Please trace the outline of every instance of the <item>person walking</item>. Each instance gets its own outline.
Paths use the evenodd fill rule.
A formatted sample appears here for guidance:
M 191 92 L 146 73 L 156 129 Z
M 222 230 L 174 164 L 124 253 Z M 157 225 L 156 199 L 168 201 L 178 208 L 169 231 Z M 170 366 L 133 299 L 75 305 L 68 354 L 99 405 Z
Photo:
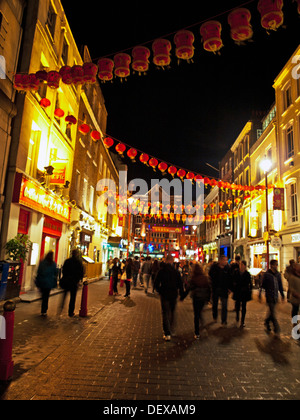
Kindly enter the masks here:
M 298 315 L 299 311 L 300 303 L 300 264 L 295 262 L 294 267 L 294 273 L 290 274 L 289 279 L 289 302 L 291 303 L 292 307 L 292 312 L 291 314 L 294 328 L 297 324 L 296 318 L 293 318 Z
M 157 259 L 155 259 L 152 265 L 151 274 L 152 289 L 152 293 L 156 292 L 155 291 L 155 289 L 154 284 L 155 286 L 155 281 L 157 274 L 159 270 L 159 263 Z
M 227 314 L 228 294 L 230 290 L 230 281 L 228 260 L 226 256 L 222 254 L 219 258 L 218 263 L 214 263 L 211 267 L 209 272 L 209 276 L 211 280 L 212 292 L 212 300 L 213 304 L 212 306 L 213 318 L 215 322 L 217 322 L 218 314 L 218 306 L 219 298 L 221 301 L 222 308 L 221 317 L 221 321 L 223 326 L 227 326 Z
M 165 263 L 162 268 L 158 271 L 155 282 L 155 289 L 160 295 L 164 336 L 163 337 L 165 341 L 171 341 L 171 334 L 174 333 L 175 317 L 175 312 L 179 290 L 181 298 L 184 298 L 184 293 L 182 281 L 179 273 L 173 266 L 173 256 L 168 255 L 166 259 Z
M 145 261 L 142 266 L 141 271 L 143 279 L 144 289 L 146 294 L 147 294 L 151 275 L 152 266 L 151 257 L 147 256 Z
M 54 260 L 54 252 L 50 251 L 40 263 L 39 265 L 35 282 L 36 286 L 40 289 L 42 297 L 41 312 L 41 316 L 46 316 L 48 309 L 48 303 L 51 290 L 57 287 L 57 279 L 58 271 L 57 266 Z
M 133 261 L 133 274 L 132 272 L 133 287 L 136 288 L 137 284 L 137 280 L 140 268 L 140 263 L 138 257 L 139 256 L 135 256 L 134 260 Z
M 111 274 L 113 281 L 113 291 L 115 296 L 119 295 L 117 286 L 119 278 L 122 274 L 122 271 L 119 265 L 119 261 L 118 258 L 114 258 L 113 261 Z
M 204 274 L 203 268 L 197 262 L 193 268 L 190 283 L 190 291 L 192 298 L 193 302 L 194 318 L 194 338 L 199 340 L 200 336 L 200 327 L 203 332 L 205 332 L 203 318 L 202 314 L 204 306 L 209 302 L 211 293 L 210 285 L 208 276 Z
M 132 279 L 133 269 L 133 263 L 131 258 L 128 258 L 126 262 L 125 268 L 124 268 L 126 272 L 126 281 L 125 279 L 126 294 L 123 296 L 126 297 L 130 297 L 130 288 Z
M 266 300 L 269 310 L 266 318 L 264 323 L 267 333 L 271 332 L 270 322 L 274 323 L 273 324 L 275 336 L 280 336 L 280 327 L 276 315 L 276 306 L 278 302 L 278 293 L 280 292 L 283 301 L 284 299 L 284 295 L 283 291 L 281 275 L 278 271 L 278 260 L 270 260 L 270 267 L 264 275 L 262 282 L 262 289 L 265 289 Z
M 70 298 L 68 312 L 69 317 L 72 317 L 76 314 L 74 313 L 79 280 L 83 279 L 84 274 L 84 270 L 82 262 L 80 258 L 79 251 L 78 249 L 74 249 L 70 258 L 65 261 L 62 268 L 62 278 L 60 282 L 61 286 L 64 290 L 63 296 L 61 304 L 60 313 L 62 312 L 64 305 L 67 293 L 70 292 Z
M 246 261 L 242 260 L 239 265 L 239 269 L 235 269 L 233 276 L 233 298 L 235 301 L 236 321 L 238 324 L 240 317 L 240 309 L 241 311 L 241 320 L 240 327 L 243 328 L 245 327 L 245 321 L 247 302 L 252 299 L 252 282 L 250 273 L 247 270 L 247 265 Z

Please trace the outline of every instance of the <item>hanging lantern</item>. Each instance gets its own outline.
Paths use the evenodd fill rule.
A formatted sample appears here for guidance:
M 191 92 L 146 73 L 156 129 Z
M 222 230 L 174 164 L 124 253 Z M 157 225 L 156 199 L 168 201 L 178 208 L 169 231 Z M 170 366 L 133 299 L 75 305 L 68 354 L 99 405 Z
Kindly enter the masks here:
M 205 177 L 204 180 L 205 187 L 207 187 L 207 185 L 211 185 L 211 180 L 209 178 Z
M 145 164 L 148 164 L 149 158 L 149 157 L 146 153 L 142 153 L 140 157 L 140 161 Z
M 76 117 L 72 116 L 73 115 L 68 115 L 67 117 L 66 115 L 65 121 L 69 124 L 75 125 L 77 124 L 77 120 Z
M 130 75 L 130 68 L 131 58 L 128 54 L 124 53 L 119 53 L 114 56 L 115 74 L 117 76 L 122 80 Z
M 174 213 L 170 213 L 170 220 L 173 222 L 175 218 L 174 215 Z
M 229 211 L 228 213 L 227 211 L 228 218 L 231 219 L 232 219 L 233 213 L 234 212 Z
M 175 176 L 177 172 L 177 168 L 174 166 L 170 166 L 168 170 L 168 172 L 174 179 L 174 175 Z
M 232 199 L 231 201 L 230 199 L 226 201 L 226 205 L 227 205 L 229 209 L 232 203 Z
M 60 85 L 61 78 L 62 78 L 59 72 L 55 71 L 51 71 L 48 73 L 47 80 L 48 87 L 49 87 L 52 89 L 58 89 Z
M 194 47 L 193 45 L 195 38 L 193 33 L 187 30 L 182 30 L 178 32 L 177 32 L 174 38 L 174 41 L 176 45 L 176 50 L 175 52 L 178 59 L 188 60 L 187 61 L 192 59 L 194 55 Z
M 150 50 L 147 48 L 143 46 L 136 46 L 132 51 L 133 60 L 132 65 L 133 70 L 137 71 L 139 74 L 144 73 L 148 70 L 149 66 L 149 64 Z
M 84 135 L 87 135 L 90 131 L 90 126 L 86 124 L 81 124 L 78 128 L 79 132 Z
M 282 11 L 283 5 L 283 0 L 259 0 L 258 9 L 261 15 L 261 26 L 267 30 L 276 30 L 282 25 L 284 20 L 284 16 Z
M 168 166 L 165 162 L 161 162 L 158 166 L 158 169 L 163 173 L 167 170 Z
M 213 178 L 210 182 L 210 184 L 213 188 L 214 187 L 219 183 L 214 179 Z
M 23 91 L 29 91 L 30 89 L 30 79 L 29 75 L 23 74 L 16 74 L 14 78 L 14 87 L 16 90 Z
M 84 84 L 84 71 L 82 66 L 78 65 L 74 65 L 71 70 L 71 74 L 73 79 L 73 83 L 76 85 L 80 85 Z
M 73 83 L 72 68 L 69 66 L 63 66 L 60 70 L 59 72 L 62 78 L 62 82 L 65 84 L 70 85 Z
M 114 144 L 114 140 L 108 137 L 104 139 L 103 142 L 106 148 L 109 148 L 113 146 Z
M 56 110 L 55 108 L 54 115 L 55 117 L 61 119 L 59 118 L 63 118 L 65 114 L 65 113 L 62 109 L 58 108 Z
M 51 106 L 51 104 L 50 100 L 46 98 L 42 98 L 40 101 L 40 106 L 43 108 L 47 108 Z
M 118 154 L 123 155 L 124 151 L 126 150 L 126 146 L 124 144 L 120 143 L 115 147 L 117 148 L 115 148 L 118 153 Z
M 106 58 L 101 58 L 98 62 L 98 68 L 99 70 L 98 75 L 101 81 L 105 83 L 107 81 L 111 81 L 113 78 L 114 61 L 110 59 Z
M 185 222 L 187 218 L 188 217 L 184 214 L 183 213 L 182 218 L 183 223 L 185 223 Z
M 97 79 L 98 67 L 96 64 L 89 62 L 83 64 L 83 68 L 84 74 L 83 79 L 85 83 L 90 84 L 95 84 Z
M 200 29 L 200 33 L 203 39 L 203 46 L 205 50 L 211 52 L 215 53 L 221 49 L 223 47 L 223 43 L 221 37 L 222 26 L 219 22 L 215 21 L 209 21 L 201 25 Z
M 219 209 L 220 207 L 221 211 L 224 205 L 224 202 L 221 201 L 217 204 L 219 204 Z
M 157 168 L 158 162 L 156 158 L 151 158 L 149 161 L 149 166 L 151 166 L 155 171 L 156 166 Z
M 244 212 L 242 208 L 241 207 L 238 211 L 239 216 L 240 215 L 243 215 Z
M 100 140 L 101 138 L 101 133 L 95 130 L 91 132 L 91 136 L 92 140 L 96 142 Z
M 234 201 L 237 206 L 240 202 L 242 200 L 239 198 L 235 198 Z
M 207 204 L 203 204 L 203 208 L 205 212 L 208 206 Z
M 179 169 L 177 173 L 177 175 L 182 181 L 185 176 L 186 174 L 186 171 L 182 169 Z
M 41 71 L 37 71 L 35 74 L 40 83 L 45 82 L 47 81 L 48 75 L 47 71 L 43 70 L 39 70 Z
M 29 90 L 32 91 L 37 92 L 39 88 L 40 82 L 38 78 L 37 79 L 36 74 L 29 74 L 29 81 L 28 86 L 29 84 Z
M 180 214 L 176 214 L 176 221 L 179 222 L 180 222 L 181 216 Z
M 236 210 L 234 211 L 233 212 L 233 216 L 236 218 L 238 215 L 238 211 Z
M 194 177 L 195 179 L 195 174 L 191 172 L 188 172 L 186 176 L 187 179 L 193 181 Z
M 210 206 L 212 210 L 216 207 L 216 203 L 212 202 L 214 203 L 210 203 Z
M 211 215 L 207 215 L 206 217 L 205 215 L 205 220 L 206 222 L 210 222 L 211 220 Z
M 235 10 L 234 10 L 229 14 L 228 18 L 228 22 L 231 27 L 231 37 L 235 42 L 239 43 L 250 39 L 253 35 L 253 31 L 250 22 L 251 18 L 251 14 L 249 10 L 244 8 L 240 8 Z
M 153 61 L 156 66 L 164 68 L 164 67 L 169 65 L 171 61 L 170 54 L 171 49 L 172 47 L 170 41 L 169 41 L 165 39 L 158 39 L 153 42 L 152 46 L 153 54 Z
M 133 148 L 130 148 L 127 153 L 128 157 L 134 161 L 136 156 L 137 156 L 137 150 Z
M 195 180 L 199 185 L 202 181 L 203 183 L 203 177 L 200 175 L 196 175 L 194 179 L 195 179 Z

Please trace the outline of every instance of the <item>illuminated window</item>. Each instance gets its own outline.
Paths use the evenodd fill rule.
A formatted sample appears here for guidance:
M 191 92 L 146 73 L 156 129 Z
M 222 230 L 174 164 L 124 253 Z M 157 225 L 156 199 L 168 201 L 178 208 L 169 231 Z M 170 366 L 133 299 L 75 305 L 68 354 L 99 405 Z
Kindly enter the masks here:
M 37 157 L 37 152 L 39 145 L 41 135 L 41 131 L 36 130 L 32 130 L 31 133 L 29 142 L 27 159 L 26 164 L 25 173 L 33 177 L 36 177 Z
M 57 16 L 51 1 L 50 2 L 49 8 L 48 10 L 47 25 L 49 30 L 52 37 L 53 39 L 54 37 L 56 24 Z
M 85 210 L 87 210 L 87 195 L 88 187 L 88 183 L 87 179 L 84 178 L 83 183 L 83 187 L 82 200 L 82 204 Z
M 288 85 L 286 89 L 283 91 L 284 105 L 284 110 L 286 110 L 292 103 L 291 86 L 292 85 Z
M 298 220 L 298 211 L 297 198 L 297 194 L 296 183 L 293 183 L 289 185 L 290 199 L 290 221 L 293 222 L 297 222 Z
M 286 131 L 286 151 L 287 159 L 293 156 L 294 154 L 294 140 L 293 127 L 292 125 L 288 127 Z

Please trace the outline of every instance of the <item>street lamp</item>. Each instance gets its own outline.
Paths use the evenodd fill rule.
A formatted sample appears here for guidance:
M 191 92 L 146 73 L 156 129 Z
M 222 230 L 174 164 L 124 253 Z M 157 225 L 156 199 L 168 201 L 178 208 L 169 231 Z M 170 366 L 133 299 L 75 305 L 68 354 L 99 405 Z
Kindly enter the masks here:
M 267 254 L 266 260 L 267 266 L 267 271 L 269 268 L 269 220 L 268 211 L 269 213 L 268 204 L 268 174 L 272 166 L 272 163 L 270 159 L 269 159 L 265 156 L 263 160 L 260 163 L 260 168 L 264 171 L 265 177 L 265 181 L 266 201 L 266 230 L 267 238 L 266 242 Z

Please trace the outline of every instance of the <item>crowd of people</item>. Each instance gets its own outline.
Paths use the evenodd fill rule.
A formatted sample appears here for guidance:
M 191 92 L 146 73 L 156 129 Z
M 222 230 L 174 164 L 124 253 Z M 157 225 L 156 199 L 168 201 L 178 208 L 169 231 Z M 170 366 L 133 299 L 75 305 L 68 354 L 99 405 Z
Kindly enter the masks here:
M 138 282 L 147 294 L 150 286 L 152 293 L 159 293 L 161 302 L 164 339 L 169 342 L 174 332 L 174 323 L 176 306 L 179 295 L 182 302 L 189 294 L 192 298 L 194 314 L 194 338 L 199 340 L 200 334 L 207 334 L 204 323 L 202 313 L 205 305 L 210 304 L 212 308 L 213 322 L 218 322 L 219 302 L 221 303 L 221 322 L 222 326 L 227 326 L 228 298 L 231 293 L 235 303 L 236 325 L 244 328 L 248 302 L 252 299 L 252 291 L 253 287 L 251 275 L 247 269 L 247 263 L 238 256 L 229 263 L 227 256 L 221 255 L 215 263 L 211 260 L 207 263 L 203 263 L 184 261 L 180 263 L 174 263 L 172 256 L 168 256 L 162 260 L 141 257 L 129 258 L 120 262 L 116 257 L 109 262 L 109 277 L 112 276 L 114 294 L 118 295 L 118 283 L 122 277 L 126 285 L 126 297 L 130 296 L 131 286 L 136 289 Z M 276 338 L 280 335 L 280 327 L 277 319 L 276 308 L 280 294 L 283 301 L 285 298 L 281 275 L 278 269 L 278 260 L 270 260 L 269 268 L 263 275 L 259 293 L 259 299 L 264 289 L 268 311 L 264 323 L 266 333 L 272 333 L 271 324 Z M 292 304 L 292 317 L 294 321 L 299 312 L 300 298 L 300 265 L 291 260 L 284 274 L 288 282 L 287 300 Z
M 125 282 L 126 293 L 124 297 L 129 298 L 132 288 L 143 287 L 146 294 L 150 291 L 160 295 L 164 336 L 165 341 L 170 341 L 174 331 L 175 313 L 178 297 L 183 301 L 189 294 L 192 298 L 194 314 L 194 338 L 199 340 L 200 334 L 207 334 L 202 316 L 204 305 L 211 304 L 213 322 L 218 322 L 219 302 L 221 303 L 221 322 L 222 326 L 227 326 L 228 298 L 231 293 L 235 302 L 236 324 L 244 328 L 248 302 L 252 299 L 252 279 L 247 267 L 247 263 L 238 256 L 229 264 L 226 255 L 221 255 L 216 262 L 201 263 L 185 261 L 175 264 L 172 256 L 170 255 L 160 261 L 148 257 L 135 257 L 120 261 L 117 257 L 108 261 L 108 272 L 113 284 L 113 292 L 115 296 L 119 295 L 118 288 L 118 282 Z M 270 268 L 264 273 L 260 287 L 259 298 L 264 289 L 268 311 L 264 324 L 267 333 L 272 333 L 271 324 L 276 337 L 280 335 L 280 328 L 276 313 L 276 307 L 280 294 L 283 301 L 285 298 L 281 275 L 278 269 L 278 260 L 270 260 Z M 75 301 L 79 282 L 83 279 L 84 273 L 83 265 L 79 255 L 79 250 L 72 250 L 72 256 L 65 261 L 62 268 L 62 276 L 59 283 L 64 292 L 58 313 L 62 311 L 67 293 L 71 293 L 68 312 L 70 317 L 74 316 Z M 57 287 L 58 271 L 54 258 L 54 254 L 51 250 L 39 265 L 36 278 L 36 286 L 41 290 L 42 296 L 41 315 L 46 316 L 48 308 L 48 302 L 51 289 Z M 284 274 L 288 284 L 287 298 L 292 306 L 291 314 L 294 325 L 297 327 L 300 302 L 300 265 L 292 259 Z

